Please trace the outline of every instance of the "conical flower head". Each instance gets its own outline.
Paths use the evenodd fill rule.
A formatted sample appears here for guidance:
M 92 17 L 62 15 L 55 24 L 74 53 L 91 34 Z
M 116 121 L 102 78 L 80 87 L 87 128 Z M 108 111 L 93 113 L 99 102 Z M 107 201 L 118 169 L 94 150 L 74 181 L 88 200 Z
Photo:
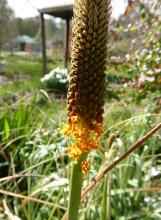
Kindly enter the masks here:
M 103 106 L 104 102 L 105 80 L 105 68 L 107 57 L 107 49 L 109 37 L 109 28 L 110 6 L 110 0 L 75 0 L 73 27 L 72 49 L 71 54 L 71 67 L 70 82 L 68 94 L 68 108 L 69 120 L 70 117 L 79 115 L 86 123 L 90 128 L 96 122 L 102 122 Z
M 78 157 L 83 152 L 89 153 L 90 150 L 98 148 L 98 138 L 101 133 L 101 127 L 103 120 L 102 114 L 103 114 L 105 83 L 105 69 L 108 57 L 109 27 L 109 20 L 111 12 L 110 0 L 75 0 L 73 24 L 71 58 L 71 69 L 69 86 L 67 99 L 68 101 L 68 131 L 72 136 L 74 140 L 74 144 L 68 148 L 69 154 L 73 157 Z

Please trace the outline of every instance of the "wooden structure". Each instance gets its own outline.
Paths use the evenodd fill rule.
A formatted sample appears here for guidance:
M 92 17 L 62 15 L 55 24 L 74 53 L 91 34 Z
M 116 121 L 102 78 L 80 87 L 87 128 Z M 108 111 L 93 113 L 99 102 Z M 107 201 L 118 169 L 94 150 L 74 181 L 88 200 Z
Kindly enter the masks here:
M 63 19 L 65 19 L 66 23 L 66 29 L 65 46 L 64 62 L 64 66 L 66 69 L 68 64 L 69 50 L 69 40 L 70 26 L 70 22 L 72 18 L 73 14 L 73 4 L 71 3 L 69 4 L 55 5 L 55 6 L 39 9 L 41 24 L 41 29 L 42 47 L 42 64 L 43 74 L 46 74 L 47 72 L 47 66 L 46 51 L 46 47 L 45 30 L 45 23 L 44 14 L 50 15 L 56 17 Z

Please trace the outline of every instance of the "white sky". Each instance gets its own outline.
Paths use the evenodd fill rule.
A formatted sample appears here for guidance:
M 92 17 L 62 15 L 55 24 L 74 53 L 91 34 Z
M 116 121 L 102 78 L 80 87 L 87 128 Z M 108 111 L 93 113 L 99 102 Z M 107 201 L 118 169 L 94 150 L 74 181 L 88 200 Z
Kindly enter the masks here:
M 38 15 L 37 7 L 38 8 L 40 8 L 49 6 L 62 4 L 66 4 L 67 0 L 8 0 L 8 2 L 11 7 L 14 11 L 16 16 L 19 17 L 25 18 L 28 17 L 32 17 Z M 126 2 L 126 0 L 112 0 L 113 11 L 112 12 L 112 17 L 117 18 L 118 18 L 120 14 L 124 13 Z M 68 0 L 68 2 L 73 2 L 73 0 Z

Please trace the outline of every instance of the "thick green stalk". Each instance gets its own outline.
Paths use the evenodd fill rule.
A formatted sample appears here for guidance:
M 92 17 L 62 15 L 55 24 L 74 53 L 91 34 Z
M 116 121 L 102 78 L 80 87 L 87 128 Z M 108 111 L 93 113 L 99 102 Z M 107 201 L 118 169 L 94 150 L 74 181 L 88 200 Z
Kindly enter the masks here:
M 77 163 L 73 163 L 72 168 L 72 172 L 70 186 L 69 204 L 68 207 L 68 220 L 78 220 L 79 207 L 80 205 L 81 193 L 83 181 L 83 175 L 81 169 L 81 161 L 80 159 Z

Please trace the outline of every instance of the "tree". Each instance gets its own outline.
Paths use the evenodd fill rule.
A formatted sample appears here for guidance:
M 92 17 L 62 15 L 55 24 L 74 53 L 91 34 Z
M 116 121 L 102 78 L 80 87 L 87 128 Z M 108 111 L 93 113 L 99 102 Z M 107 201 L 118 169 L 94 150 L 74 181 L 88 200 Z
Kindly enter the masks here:
M 9 6 L 7 2 L 7 0 L 1 0 L 0 3 L 0 26 L 1 30 L 0 37 L 0 51 L 3 47 L 4 49 L 4 44 L 8 41 L 11 35 L 12 31 L 10 27 L 10 23 L 14 17 L 14 14 L 12 10 Z
M 31 37 L 35 37 L 35 35 L 36 35 L 39 28 L 39 17 L 37 16 L 38 17 L 24 18 L 26 19 L 19 18 L 15 18 L 15 22 L 17 26 L 18 34 L 21 35 L 29 35 Z

